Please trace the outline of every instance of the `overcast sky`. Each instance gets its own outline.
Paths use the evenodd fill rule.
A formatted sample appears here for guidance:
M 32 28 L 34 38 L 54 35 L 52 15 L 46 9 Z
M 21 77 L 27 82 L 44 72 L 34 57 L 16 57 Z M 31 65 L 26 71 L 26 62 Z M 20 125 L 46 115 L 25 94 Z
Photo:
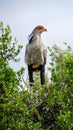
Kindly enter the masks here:
M 28 39 L 27 41 L 28 36 L 36 25 L 42 25 L 46 27 L 48 31 L 46 32 L 48 33 L 43 33 L 42 37 L 44 42 L 46 46 L 50 46 L 55 43 L 63 48 L 64 48 L 63 42 L 66 42 L 72 46 L 73 49 L 73 0 L 0 0 L 0 21 L 2 21 L 5 25 L 9 24 L 11 28 L 13 37 L 17 37 L 18 41 L 22 44 L 23 44 L 24 47 L 22 51 L 20 57 L 21 55 L 22 60 L 20 64 L 15 66 L 16 67 L 14 68 L 19 68 L 21 65 L 22 63 L 22 66 L 26 67 L 26 66 L 23 61 L 24 61 L 24 55 L 25 47 L 28 41 Z M 14 66 L 14 65 L 15 64 L 11 63 L 12 66 Z

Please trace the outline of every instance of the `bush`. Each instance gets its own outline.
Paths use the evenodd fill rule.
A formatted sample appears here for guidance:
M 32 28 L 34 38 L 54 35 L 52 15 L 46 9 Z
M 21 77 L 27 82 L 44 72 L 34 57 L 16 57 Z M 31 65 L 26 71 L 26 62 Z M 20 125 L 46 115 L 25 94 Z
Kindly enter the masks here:
M 27 85 L 26 86 L 27 90 L 24 90 L 22 83 L 24 68 L 22 68 L 16 72 L 10 67 L 9 62 L 11 59 L 15 62 L 19 62 L 18 54 L 19 54 L 22 47 L 15 38 L 14 41 L 11 35 L 11 30 L 9 26 L 4 27 L 3 23 L 1 21 L 0 24 L 0 130 L 72 130 L 73 128 L 73 53 L 71 47 L 69 46 L 65 43 L 67 49 L 63 50 L 55 45 L 52 48 L 48 47 L 50 57 L 51 57 L 50 67 L 48 69 L 51 73 L 50 83 L 47 79 L 44 87 L 40 86 L 39 82 L 39 78 L 38 73 L 35 80 L 36 84 L 34 85 L 33 92 L 31 93 L 29 92 L 28 87 L 28 83 L 26 83 Z

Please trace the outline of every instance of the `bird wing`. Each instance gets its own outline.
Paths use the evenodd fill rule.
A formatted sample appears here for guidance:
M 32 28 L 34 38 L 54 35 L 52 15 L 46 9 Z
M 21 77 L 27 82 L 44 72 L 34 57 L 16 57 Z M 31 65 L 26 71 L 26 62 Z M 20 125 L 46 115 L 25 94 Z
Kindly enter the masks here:
M 26 64 L 29 64 L 30 58 L 30 53 L 28 51 L 28 45 L 26 46 L 25 55 L 25 60 Z
M 44 45 L 43 50 L 43 54 L 44 60 L 44 64 L 46 64 L 47 53 L 47 49 Z

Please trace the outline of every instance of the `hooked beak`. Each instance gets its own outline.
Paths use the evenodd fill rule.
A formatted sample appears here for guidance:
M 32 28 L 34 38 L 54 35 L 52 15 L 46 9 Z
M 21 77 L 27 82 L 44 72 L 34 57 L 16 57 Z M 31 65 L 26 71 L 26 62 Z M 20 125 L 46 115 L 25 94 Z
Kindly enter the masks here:
M 47 31 L 47 29 L 43 30 L 46 31 Z

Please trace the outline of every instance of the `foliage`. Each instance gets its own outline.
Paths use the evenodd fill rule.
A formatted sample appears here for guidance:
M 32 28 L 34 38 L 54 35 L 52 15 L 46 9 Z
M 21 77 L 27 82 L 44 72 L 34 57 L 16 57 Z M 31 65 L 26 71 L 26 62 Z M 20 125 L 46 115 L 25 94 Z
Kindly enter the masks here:
M 49 54 L 51 58 L 50 67 L 49 65 L 48 71 L 52 72 L 51 73 L 51 76 L 50 81 L 46 79 L 46 82 L 44 86 L 40 86 L 39 79 L 39 73 L 35 78 L 35 82 L 33 90 L 34 91 L 30 93 L 28 87 L 28 83 L 26 83 L 27 90 L 23 89 L 22 83 L 24 68 L 16 72 L 9 66 L 9 61 L 12 60 L 15 62 L 19 62 L 18 54 L 19 54 L 22 47 L 22 45 L 18 44 L 17 40 L 12 38 L 11 33 L 10 27 L 7 25 L 5 28 L 2 22 L 0 22 L 0 130 L 72 130 L 73 128 L 73 53 L 71 47 L 66 44 L 68 43 L 63 43 L 67 46 L 65 50 L 63 50 L 55 45 L 54 44 L 52 48 L 48 47 Z

